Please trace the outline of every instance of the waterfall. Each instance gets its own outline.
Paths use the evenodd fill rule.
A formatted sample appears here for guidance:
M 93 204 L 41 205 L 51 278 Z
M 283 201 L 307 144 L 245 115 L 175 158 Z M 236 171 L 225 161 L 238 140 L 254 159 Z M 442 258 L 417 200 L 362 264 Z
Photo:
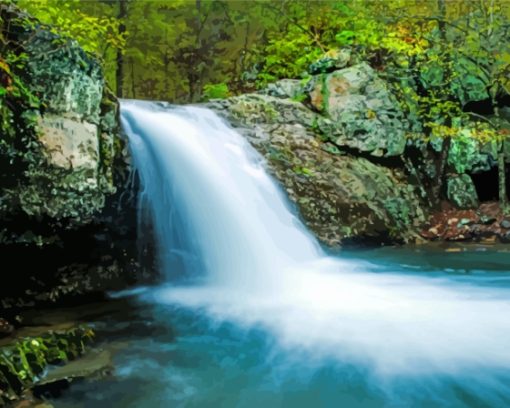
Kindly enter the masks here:
M 260 158 L 248 143 L 211 111 L 194 107 L 183 107 L 165 111 L 153 104 L 130 102 L 123 105 L 123 124 L 129 137 L 136 167 L 140 175 L 142 187 L 142 208 L 147 205 L 154 218 L 164 271 L 170 275 L 178 273 L 190 276 L 202 274 L 218 282 L 253 285 L 257 282 L 266 282 L 270 273 L 316 258 L 320 252 L 319 246 L 296 217 L 290 211 L 281 191 L 266 173 Z
M 349 261 L 326 256 L 298 218 L 294 216 L 284 194 L 265 169 L 263 160 L 238 133 L 211 111 L 195 107 L 164 108 L 152 103 L 124 102 L 122 106 L 123 126 L 128 136 L 142 186 L 141 201 L 152 215 L 160 250 L 162 267 L 170 282 L 152 295 L 155 301 L 204 310 L 214 319 L 227 320 L 244 327 L 259 327 L 273 334 L 282 348 L 307 353 L 310 362 L 331 359 L 367 367 L 375 374 L 386 378 L 440 374 L 456 380 L 469 378 L 476 384 L 485 386 L 494 398 L 508 388 L 500 378 L 508 378 L 510 360 L 510 291 L 508 287 L 495 288 L 485 284 L 483 277 L 460 280 L 445 275 L 432 277 L 379 271 L 364 261 Z M 196 282 L 178 282 L 173 276 L 184 276 Z

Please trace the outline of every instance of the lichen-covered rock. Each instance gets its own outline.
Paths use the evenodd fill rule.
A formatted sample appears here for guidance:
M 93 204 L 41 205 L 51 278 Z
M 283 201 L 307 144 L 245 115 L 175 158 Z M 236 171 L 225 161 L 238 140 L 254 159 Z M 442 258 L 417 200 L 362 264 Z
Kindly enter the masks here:
M 136 195 L 132 191 L 134 183 L 128 182 L 130 167 L 126 144 L 121 137 L 118 124 L 118 101 L 106 85 L 100 64 L 95 58 L 84 52 L 74 40 L 60 36 L 51 28 L 22 12 L 10 2 L 0 2 L 0 44 L 2 48 L 0 59 L 0 244 L 0 255 L 5 265 L 16 265 L 11 271 L 5 270 L 4 284 L 0 285 L 0 307 L 3 317 L 9 319 L 21 309 L 70 300 L 77 302 L 103 295 L 105 291 L 122 289 L 142 278 L 136 242 Z M 7 90 L 6 81 L 14 85 Z
M 297 98 L 304 94 L 304 89 L 302 81 L 294 79 L 283 79 L 269 85 L 261 92 L 269 95 L 282 98 Z
M 328 73 L 340 69 L 344 68 L 350 63 L 352 58 L 351 51 L 346 48 L 342 49 L 336 49 L 329 51 L 321 58 L 315 62 L 310 65 L 308 72 L 313 75 L 323 73 Z
M 71 170 L 88 169 L 92 170 L 90 182 L 97 185 L 97 175 L 99 156 L 99 146 L 98 129 L 97 125 L 68 118 L 56 115 L 47 114 L 40 117 L 39 124 L 40 136 L 40 140 L 48 157 L 49 164 L 56 167 Z
M 387 168 L 363 158 L 344 153 L 335 145 L 327 141 L 327 137 L 321 129 L 326 119 L 308 109 L 301 103 L 269 96 L 253 94 L 236 97 L 208 104 L 241 130 L 248 139 L 265 157 L 272 173 L 282 184 L 291 200 L 296 203 L 305 222 L 323 243 L 335 247 L 349 240 L 372 241 L 413 241 L 416 237 L 415 231 L 425 219 L 417 195 L 401 170 Z
M 463 209 L 474 208 L 478 207 L 479 203 L 475 186 L 470 176 L 465 174 L 450 176 L 447 182 L 447 196 L 449 200 L 459 208 Z
M 466 137 L 462 137 L 460 138 L 452 138 L 448 156 L 448 162 L 455 170 L 459 174 L 467 172 L 472 173 L 477 173 L 487 171 L 496 165 L 497 161 L 497 142 L 491 142 L 483 144 L 474 138 Z
M 2 32 L 13 52 L 24 52 L 27 61 L 18 74 L 33 97 L 34 102 L 28 134 L 17 136 L 19 141 L 14 144 L 23 159 L 10 167 L 17 181 L 3 190 L 0 212 L 4 218 L 17 217 L 21 214 L 30 217 L 46 217 L 69 226 L 86 224 L 105 206 L 105 199 L 115 191 L 112 174 L 114 157 L 120 154 L 117 118 L 118 105 L 106 87 L 101 67 L 96 60 L 84 52 L 74 40 L 62 37 L 9 4 L 1 4 L 0 11 L 2 19 L 10 28 Z M 17 238 L 4 231 L 4 240 Z
M 318 75 L 311 80 L 308 86 L 310 90 L 310 101 L 313 107 L 330 118 L 338 130 L 334 135 L 330 135 L 332 141 L 339 146 L 344 146 L 376 156 L 394 156 L 403 154 L 406 142 L 406 120 L 397 102 L 389 90 L 385 82 L 377 76 L 376 72 L 365 62 L 357 65 L 327 74 Z

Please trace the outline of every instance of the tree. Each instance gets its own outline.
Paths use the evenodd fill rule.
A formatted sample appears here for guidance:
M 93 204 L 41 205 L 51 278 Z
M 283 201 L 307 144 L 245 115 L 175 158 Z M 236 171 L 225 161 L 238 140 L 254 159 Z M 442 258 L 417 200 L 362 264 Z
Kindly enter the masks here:
M 117 49 L 116 64 L 116 84 L 117 96 L 122 99 L 123 96 L 123 87 L 124 67 L 123 50 L 120 48 Z M 118 27 L 118 33 L 119 37 L 124 37 L 126 31 L 126 27 L 125 20 L 127 17 L 127 0 L 118 0 L 119 12 L 117 19 L 119 24 Z

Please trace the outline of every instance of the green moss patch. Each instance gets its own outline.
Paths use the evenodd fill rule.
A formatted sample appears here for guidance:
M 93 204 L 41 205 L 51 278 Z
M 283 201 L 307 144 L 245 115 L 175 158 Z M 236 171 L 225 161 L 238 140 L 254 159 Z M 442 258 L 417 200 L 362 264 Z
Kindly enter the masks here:
M 36 337 L 30 337 L 19 339 L 10 344 L 0 347 L 0 406 L 16 399 L 27 389 L 31 387 L 43 378 L 49 365 L 63 364 L 80 356 L 85 352 L 87 344 L 91 342 L 94 335 L 93 331 L 87 327 L 78 327 L 69 330 L 61 331 L 51 331 L 46 334 Z

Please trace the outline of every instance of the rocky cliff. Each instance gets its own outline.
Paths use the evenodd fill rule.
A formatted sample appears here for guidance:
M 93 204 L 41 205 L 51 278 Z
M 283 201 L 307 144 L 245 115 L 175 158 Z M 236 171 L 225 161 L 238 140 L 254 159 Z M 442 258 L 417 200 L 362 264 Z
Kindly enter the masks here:
M 120 136 L 117 101 L 106 85 L 100 64 L 91 56 L 85 53 L 74 40 L 60 36 L 52 30 L 8 4 L 0 4 L 0 43 L 2 50 L 0 57 L 0 119 L 2 132 L 0 143 L 1 190 L 0 203 L 0 249 L 4 263 L 10 266 L 3 277 L 17 276 L 0 285 L 0 298 L 3 308 L 56 300 L 64 296 L 102 291 L 124 285 L 136 267 L 127 254 L 134 247 L 135 219 L 132 206 L 125 204 L 128 194 L 126 181 L 130 170 L 126 144 Z M 133 271 L 121 274 L 119 265 L 124 262 L 131 264 Z

